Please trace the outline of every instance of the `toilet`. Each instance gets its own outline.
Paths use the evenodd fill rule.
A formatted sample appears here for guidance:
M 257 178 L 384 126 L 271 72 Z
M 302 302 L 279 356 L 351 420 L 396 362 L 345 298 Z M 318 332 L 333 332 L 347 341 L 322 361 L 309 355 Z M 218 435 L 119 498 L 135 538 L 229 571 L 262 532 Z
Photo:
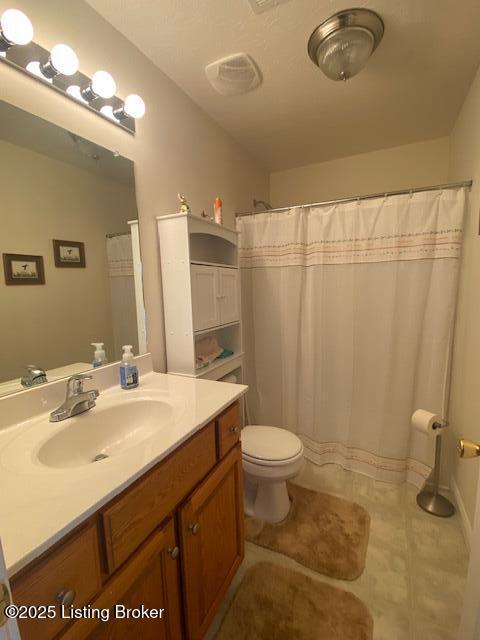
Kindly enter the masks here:
M 286 481 L 298 475 L 302 466 L 304 449 L 301 440 L 294 434 L 284 429 L 270 426 L 258 425 L 248 425 L 241 431 L 242 455 L 244 478 L 244 501 L 246 514 L 273 523 L 280 522 L 286 518 L 290 509 L 290 500 L 287 490 Z

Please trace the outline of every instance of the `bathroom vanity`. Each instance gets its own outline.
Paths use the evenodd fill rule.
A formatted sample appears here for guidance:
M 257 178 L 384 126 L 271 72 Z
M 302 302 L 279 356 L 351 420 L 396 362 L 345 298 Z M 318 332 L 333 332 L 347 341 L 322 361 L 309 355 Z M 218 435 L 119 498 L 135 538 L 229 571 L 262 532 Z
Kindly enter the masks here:
M 92 385 L 101 390 L 95 409 L 55 425 L 47 421 L 45 414 L 0 430 L 0 482 L 12 492 L 0 498 L 3 513 L 9 516 L 0 526 L 14 604 L 52 607 L 56 615 L 46 619 L 18 620 L 22 640 L 101 638 L 202 639 L 242 559 L 244 554 L 242 476 L 239 399 L 247 387 L 144 372 L 141 366 L 148 356 L 139 359 L 142 386 L 126 392 L 110 386 L 117 368 L 114 364 L 95 371 Z M 29 402 L 45 406 L 45 393 L 61 397 L 64 380 L 23 394 L 38 394 Z M 91 454 L 101 445 L 108 457 L 93 463 Z M 110 610 L 110 619 L 104 622 L 94 610 Z M 153 414 L 157 429 L 142 431 Z M 143 605 L 154 617 L 137 619 Z M 106 433 L 111 445 L 99 442 L 97 432 Z M 116 603 L 124 606 L 115 618 L 112 612 Z M 112 431 L 111 420 L 115 416 L 119 430 Z M 75 443 L 76 453 L 69 455 L 69 444 Z M 85 606 L 84 618 L 74 619 Z M 84 439 L 76 440 L 83 429 Z M 14 410 L 4 405 L 11 416 Z M 14 402 L 15 396 L 2 400 Z
M 238 299 L 238 270 L 236 250 L 230 241 L 236 233 L 200 220 L 188 219 L 194 236 L 192 259 L 205 262 L 202 238 L 208 228 L 220 245 L 217 261 L 226 263 L 218 273 L 223 312 L 205 330 L 219 331 L 235 355 L 217 362 L 197 379 L 196 370 L 169 369 L 179 375 L 155 374 L 146 348 L 141 259 L 133 161 L 14 106 L 0 100 L 0 118 L 5 124 L 0 141 L 3 154 L 4 237 L 3 258 L 5 285 L 1 291 L 3 352 L 0 364 L 0 569 L 2 547 L 7 573 L 0 579 L 0 621 L 2 625 L 4 583 L 8 577 L 15 606 L 33 606 L 18 622 L 22 640 L 60 638 L 137 638 L 202 639 L 243 556 L 243 515 L 238 404 L 246 386 L 213 382 L 241 365 L 241 338 Z M 138 389 L 120 390 L 118 363 L 91 369 L 100 343 L 108 361 L 119 360 L 123 345 L 132 345 L 141 380 Z M 94 378 L 84 382 L 86 398 L 100 390 L 95 406 L 77 416 L 65 406 L 66 377 L 86 371 Z M 149 609 L 149 618 L 137 618 L 138 611 L 115 618 L 110 614 L 116 602 L 132 609 Z M 181 322 L 183 341 L 193 347 L 198 328 Z M 30 316 L 24 309 L 38 309 L 33 331 Z M 60 407 L 54 423 L 49 415 Z M 178 298 L 178 280 L 173 280 Z

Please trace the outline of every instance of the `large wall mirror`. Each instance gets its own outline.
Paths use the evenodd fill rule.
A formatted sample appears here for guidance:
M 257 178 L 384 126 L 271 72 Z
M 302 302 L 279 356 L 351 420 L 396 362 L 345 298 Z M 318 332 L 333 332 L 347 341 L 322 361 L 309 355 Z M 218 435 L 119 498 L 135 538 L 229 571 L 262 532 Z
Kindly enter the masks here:
M 145 324 L 133 163 L 115 153 L 4 102 L 0 102 L 0 217 L 1 223 L 0 246 L 2 272 L 0 279 L 0 395 L 16 392 L 42 379 L 28 371 L 29 365 L 45 371 L 48 382 L 90 369 L 94 358 L 92 343 L 104 343 L 107 361 L 112 362 L 121 359 L 122 345 L 132 344 L 136 355 L 146 351 Z

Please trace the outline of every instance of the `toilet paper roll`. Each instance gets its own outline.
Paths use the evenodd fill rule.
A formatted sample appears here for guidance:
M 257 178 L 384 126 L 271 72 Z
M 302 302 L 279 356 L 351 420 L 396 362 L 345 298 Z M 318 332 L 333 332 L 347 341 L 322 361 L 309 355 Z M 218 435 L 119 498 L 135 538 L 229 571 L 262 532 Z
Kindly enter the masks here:
M 443 425 L 443 421 L 441 417 L 425 410 L 419 409 L 414 412 L 411 419 L 411 423 L 414 428 L 429 435 L 437 435 L 439 431 L 438 425 Z

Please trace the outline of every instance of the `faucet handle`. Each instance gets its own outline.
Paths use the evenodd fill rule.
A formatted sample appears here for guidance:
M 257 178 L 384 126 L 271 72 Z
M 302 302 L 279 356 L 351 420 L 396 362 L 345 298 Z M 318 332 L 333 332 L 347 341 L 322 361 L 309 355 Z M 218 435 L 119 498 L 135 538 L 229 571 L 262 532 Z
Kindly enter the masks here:
M 93 376 L 88 374 L 76 374 L 69 377 L 67 381 L 67 399 L 71 395 L 75 395 L 83 392 L 83 384 L 85 380 L 92 379 Z

